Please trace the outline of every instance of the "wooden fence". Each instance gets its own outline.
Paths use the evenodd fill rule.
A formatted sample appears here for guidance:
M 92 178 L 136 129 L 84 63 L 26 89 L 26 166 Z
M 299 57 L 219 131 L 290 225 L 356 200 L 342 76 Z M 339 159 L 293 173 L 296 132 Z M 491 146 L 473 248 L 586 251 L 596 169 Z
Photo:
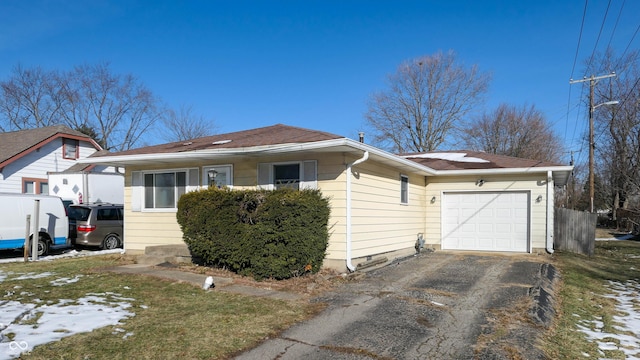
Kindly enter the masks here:
M 554 231 L 554 250 L 571 252 L 591 256 L 593 255 L 595 246 L 595 233 L 597 221 L 597 214 L 561 208 L 555 208 Z

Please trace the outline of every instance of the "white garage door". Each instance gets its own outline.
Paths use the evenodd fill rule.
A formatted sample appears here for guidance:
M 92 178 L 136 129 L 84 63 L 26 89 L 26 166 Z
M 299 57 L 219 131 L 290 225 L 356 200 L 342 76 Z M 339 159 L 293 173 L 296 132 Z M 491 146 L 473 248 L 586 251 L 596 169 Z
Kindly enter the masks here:
M 520 252 L 528 252 L 529 236 L 529 192 L 476 192 L 472 193 L 443 193 L 442 223 L 443 235 L 442 248 L 453 250 L 507 251 Z

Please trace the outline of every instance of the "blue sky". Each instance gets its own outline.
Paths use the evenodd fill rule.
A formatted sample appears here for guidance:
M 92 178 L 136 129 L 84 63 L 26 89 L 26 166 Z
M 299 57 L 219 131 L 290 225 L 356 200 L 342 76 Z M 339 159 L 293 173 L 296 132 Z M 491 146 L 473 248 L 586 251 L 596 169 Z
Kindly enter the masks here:
M 154 93 L 174 108 L 189 104 L 196 113 L 215 120 L 219 132 L 228 132 L 281 123 L 326 131 L 354 138 L 359 130 L 366 130 L 363 116 L 368 95 L 384 88 L 386 76 L 405 60 L 442 51 L 455 50 L 460 61 L 492 73 L 493 77 L 485 106 L 477 111 L 491 110 L 501 102 L 516 105 L 533 104 L 544 113 L 570 150 L 587 149 L 581 138 L 587 128 L 586 110 L 581 104 L 579 84 L 570 89 L 569 79 L 584 77 L 584 61 L 595 49 L 604 50 L 609 42 L 620 53 L 628 46 L 640 48 L 640 35 L 633 37 L 640 24 L 640 1 L 611 0 L 605 22 L 608 0 L 589 0 L 575 69 L 572 75 L 585 3 L 579 0 L 497 1 L 366 1 L 352 0 L 332 1 L 105 1 L 5 0 L 0 3 L 0 79 L 6 79 L 15 65 L 38 66 L 48 69 L 68 70 L 75 65 L 108 61 L 114 73 L 132 73 Z M 149 144 L 161 140 L 150 136 Z M 603 28 L 597 47 L 596 39 Z

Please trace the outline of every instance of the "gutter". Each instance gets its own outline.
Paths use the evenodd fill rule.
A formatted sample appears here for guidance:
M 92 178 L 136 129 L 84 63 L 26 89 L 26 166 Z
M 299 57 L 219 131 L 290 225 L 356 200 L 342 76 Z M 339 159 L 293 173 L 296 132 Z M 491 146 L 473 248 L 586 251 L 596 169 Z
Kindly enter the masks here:
M 554 254 L 554 249 L 553 247 L 554 243 L 553 239 L 554 223 L 554 205 L 552 199 L 553 195 L 552 191 L 554 190 L 551 184 L 553 180 L 553 175 L 552 171 L 547 171 L 546 196 L 546 249 L 549 254 Z
M 352 233 L 351 235 L 352 227 L 352 200 L 351 191 L 352 175 L 351 171 L 352 167 L 361 163 L 369 159 L 369 151 L 365 151 L 362 157 L 358 159 L 351 163 L 348 163 L 347 166 L 346 199 L 346 265 L 349 271 L 354 272 L 356 269 L 352 262 L 351 258 L 352 246 Z

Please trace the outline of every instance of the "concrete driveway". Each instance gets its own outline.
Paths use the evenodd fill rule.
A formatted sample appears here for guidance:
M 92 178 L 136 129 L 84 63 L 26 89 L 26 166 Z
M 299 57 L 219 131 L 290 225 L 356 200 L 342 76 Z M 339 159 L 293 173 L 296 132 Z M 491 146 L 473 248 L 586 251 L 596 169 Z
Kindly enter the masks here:
M 488 359 L 508 359 L 512 358 L 543 359 L 544 355 L 536 346 L 536 340 L 548 326 L 553 314 L 553 285 L 556 274 L 555 268 L 545 263 L 549 257 L 532 255 L 494 255 L 437 252 L 422 254 L 367 273 L 363 278 L 350 282 L 316 300 L 329 304 L 327 308 L 314 318 L 291 327 L 275 338 L 269 339 L 257 347 L 236 357 L 238 359 Z

